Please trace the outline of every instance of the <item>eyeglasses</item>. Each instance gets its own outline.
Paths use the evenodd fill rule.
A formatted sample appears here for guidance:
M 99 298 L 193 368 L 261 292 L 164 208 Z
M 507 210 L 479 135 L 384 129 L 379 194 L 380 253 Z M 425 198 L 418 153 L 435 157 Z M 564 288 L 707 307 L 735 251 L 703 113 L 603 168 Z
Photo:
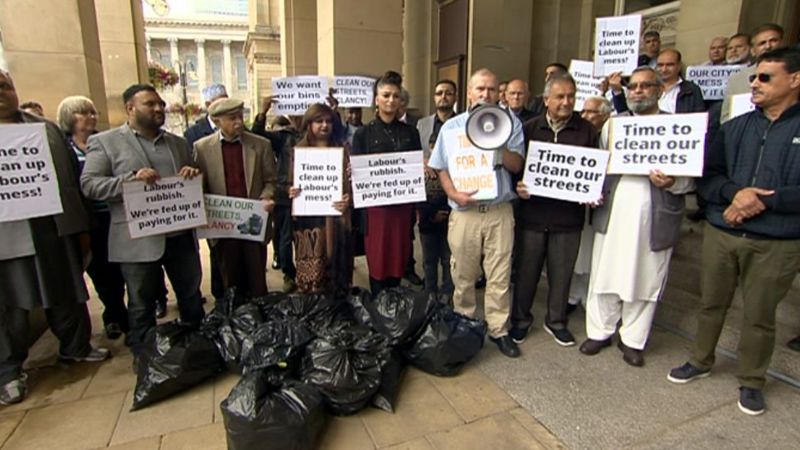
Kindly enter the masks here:
M 643 90 L 649 89 L 658 86 L 658 84 L 654 82 L 638 82 L 640 83 L 633 82 L 635 83 L 628 83 L 628 89 L 633 91 L 638 89 L 640 88 Z
M 768 83 L 771 81 L 772 75 L 767 73 L 761 73 L 757 74 L 753 74 L 749 76 L 749 79 L 750 83 L 753 83 L 757 78 L 760 83 Z

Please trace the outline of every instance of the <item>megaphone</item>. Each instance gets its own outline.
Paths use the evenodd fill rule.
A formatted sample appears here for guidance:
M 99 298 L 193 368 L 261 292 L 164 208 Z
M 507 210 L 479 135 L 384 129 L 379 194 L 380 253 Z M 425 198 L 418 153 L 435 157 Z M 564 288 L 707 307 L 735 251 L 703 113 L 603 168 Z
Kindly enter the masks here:
M 505 147 L 512 134 L 513 128 L 513 120 L 509 111 L 496 105 L 483 103 L 477 105 L 470 110 L 466 125 L 466 135 L 472 145 L 482 150 L 493 151 Z

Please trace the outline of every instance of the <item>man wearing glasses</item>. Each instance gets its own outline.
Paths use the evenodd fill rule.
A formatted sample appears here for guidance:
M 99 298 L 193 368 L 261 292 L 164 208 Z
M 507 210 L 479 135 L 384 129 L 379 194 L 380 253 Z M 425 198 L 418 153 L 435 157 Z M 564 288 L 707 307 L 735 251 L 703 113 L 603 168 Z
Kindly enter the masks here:
M 646 345 L 657 304 L 663 294 L 672 249 L 678 239 L 684 204 L 684 194 L 693 188 L 692 178 L 668 176 L 655 169 L 647 176 L 638 175 L 606 176 L 601 203 L 593 210 L 592 225 L 595 231 L 590 280 L 586 306 L 586 327 L 588 339 L 581 345 L 580 352 L 593 356 L 609 345 L 620 321 L 618 346 L 627 364 L 638 367 L 644 365 L 643 351 Z M 663 81 L 655 70 L 646 65 L 634 70 L 628 85 L 628 104 L 630 111 L 622 114 L 636 116 L 660 114 L 659 99 L 663 90 Z M 609 148 L 609 126 L 605 125 L 601 137 L 601 147 Z
M 781 48 L 762 54 L 750 81 L 753 102 L 758 109 L 725 122 L 708 150 L 704 176 L 698 183 L 698 192 L 706 199 L 708 224 L 704 230 L 702 288 L 702 301 L 697 320 L 697 335 L 689 362 L 669 372 L 668 380 L 680 384 L 708 376 L 714 361 L 715 349 L 739 279 L 744 303 L 738 351 L 737 375 L 740 385 L 739 409 L 750 416 L 764 413 L 765 405 L 762 390 L 775 342 L 775 318 L 777 306 L 789 289 L 800 265 L 800 104 L 800 50 Z

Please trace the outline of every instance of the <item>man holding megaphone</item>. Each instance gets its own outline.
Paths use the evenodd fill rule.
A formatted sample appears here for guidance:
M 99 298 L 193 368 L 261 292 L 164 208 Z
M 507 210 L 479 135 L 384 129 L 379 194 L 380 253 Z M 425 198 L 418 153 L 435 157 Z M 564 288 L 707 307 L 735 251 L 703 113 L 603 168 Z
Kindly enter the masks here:
M 479 69 L 470 78 L 467 89 L 467 96 L 471 106 L 469 110 L 449 120 L 442 126 L 429 162 L 429 167 L 439 171 L 439 178 L 453 210 L 449 220 L 448 242 L 452 253 L 453 303 L 456 311 L 470 317 L 475 317 L 476 305 L 475 282 L 481 274 L 481 255 L 487 281 L 484 299 L 485 315 L 491 340 L 496 343 L 503 354 L 509 357 L 519 357 L 520 351 L 508 334 L 508 321 L 511 305 L 510 285 L 511 255 L 514 242 L 514 217 L 510 201 L 517 197 L 511 186 L 511 173 L 520 173 L 524 164 L 524 142 L 521 122 L 496 105 L 499 99 L 498 78 L 489 69 Z

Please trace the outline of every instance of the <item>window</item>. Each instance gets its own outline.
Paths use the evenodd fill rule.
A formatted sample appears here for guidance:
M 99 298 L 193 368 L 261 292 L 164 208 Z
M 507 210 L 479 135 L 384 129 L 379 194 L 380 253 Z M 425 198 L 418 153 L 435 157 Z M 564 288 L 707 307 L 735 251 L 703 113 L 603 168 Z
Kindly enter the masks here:
M 198 64 L 196 55 L 192 54 L 187 54 L 184 59 L 184 65 L 186 73 L 185 75 L 186 77 L 187 86 L 192 87 L 197 87 L 198 83 L 198 77 L 197 72 Z
M 218 55 L 215 55 L 210 57 L 211 82 L 215 84 L 220 84 L 224 83 L 223 70 L 223 62 L 222 57 Z
M 236 55 L 235 59 L 236 65 L 237 86 L 239 90 L 247 90 L 247 63 L 245 57 L 242 55 Z
M 168 68 L 172 68 L 173 65 L 171 60 L 171 56 L 169 52 L 160 52 L 159 55 L 158 53 L 160 62 L 163 66 Z

